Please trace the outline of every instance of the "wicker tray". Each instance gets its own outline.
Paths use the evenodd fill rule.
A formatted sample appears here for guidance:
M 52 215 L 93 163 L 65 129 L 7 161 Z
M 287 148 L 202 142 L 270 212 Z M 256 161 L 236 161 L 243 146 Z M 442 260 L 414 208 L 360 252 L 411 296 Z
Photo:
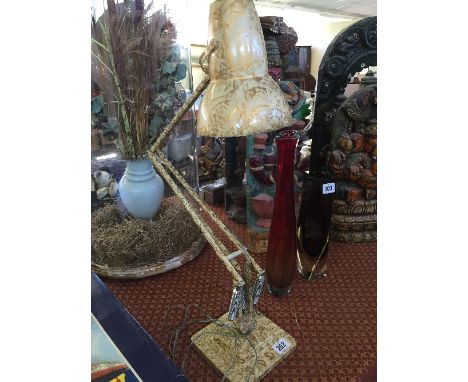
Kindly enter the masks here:
M 104 264 L 102 265 L 97 263 L 91 262 L 91 266 L 92 270 L 102 277 L 112 279 L 139 279 L 167 272 L 171 270 L 179 267 L 192 260 L 200 254 L 205 247 L 207 242 L 202 233 L 186 252 L 182 253 L 167 261 L 163 262 L 157 262 L 139 265 L 123 266 L 109 266 Z

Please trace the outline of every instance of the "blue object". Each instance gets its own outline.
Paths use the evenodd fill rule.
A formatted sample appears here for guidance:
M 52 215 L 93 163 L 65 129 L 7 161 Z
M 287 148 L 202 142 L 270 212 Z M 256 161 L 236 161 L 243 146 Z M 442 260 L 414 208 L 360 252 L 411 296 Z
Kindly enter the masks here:
M 127 160 L 127 166 L 124 174 L 119 183 L 119 190 L 120 198 L 125 207 L 132 216 L 140 219 L 151 220 L 158 210 L 162 201 L 164 190 L 164 184 L 161 178 L 155 171 L 150 160 Z
M 100 112 L 103 108 L 104 104 L 103 97 L 100 95 L 97 96 L 92 98 L 91 101 L 91 112 L 96 114 Z

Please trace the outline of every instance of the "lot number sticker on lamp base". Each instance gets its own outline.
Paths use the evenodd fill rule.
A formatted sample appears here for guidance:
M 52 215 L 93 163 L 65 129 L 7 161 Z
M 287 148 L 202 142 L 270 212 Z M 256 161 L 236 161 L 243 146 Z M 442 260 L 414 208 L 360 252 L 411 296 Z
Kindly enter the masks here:
M 272 347 L 277 353 L 281 355 L 285 353 L 289 349 L 290 345 L 290 344 L 286 339 L 282 338 L 280 338 Z

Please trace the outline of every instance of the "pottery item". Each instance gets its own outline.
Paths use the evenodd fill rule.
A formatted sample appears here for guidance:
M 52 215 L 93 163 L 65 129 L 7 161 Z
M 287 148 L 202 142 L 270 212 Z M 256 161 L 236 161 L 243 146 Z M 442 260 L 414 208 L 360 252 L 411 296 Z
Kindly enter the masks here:
M 164 189 L 164 184 L 161 178 L 155 171 L 150 160 L 145 159 L 143 160 L 128 160 L 125 172 L 119 183 L 119 189 L 120 197 L 125 207 L 132 216 L 142 219 L 151 220 L 159 208 L 163 197 Z

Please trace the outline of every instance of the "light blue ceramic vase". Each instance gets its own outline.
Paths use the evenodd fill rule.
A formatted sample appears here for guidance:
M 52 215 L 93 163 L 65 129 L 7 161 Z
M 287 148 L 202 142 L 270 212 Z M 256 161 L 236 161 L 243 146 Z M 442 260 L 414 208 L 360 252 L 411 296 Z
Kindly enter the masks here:
M 119 189 L 120 197 L 125 207 L 132 216 L 140 219 L 151 220 L 159 209 L 163 197 L 164 189 L 164 184 L 161 178 L 155 171 L 150 160 L 128 160 L 125 172 L 119 183 Z

